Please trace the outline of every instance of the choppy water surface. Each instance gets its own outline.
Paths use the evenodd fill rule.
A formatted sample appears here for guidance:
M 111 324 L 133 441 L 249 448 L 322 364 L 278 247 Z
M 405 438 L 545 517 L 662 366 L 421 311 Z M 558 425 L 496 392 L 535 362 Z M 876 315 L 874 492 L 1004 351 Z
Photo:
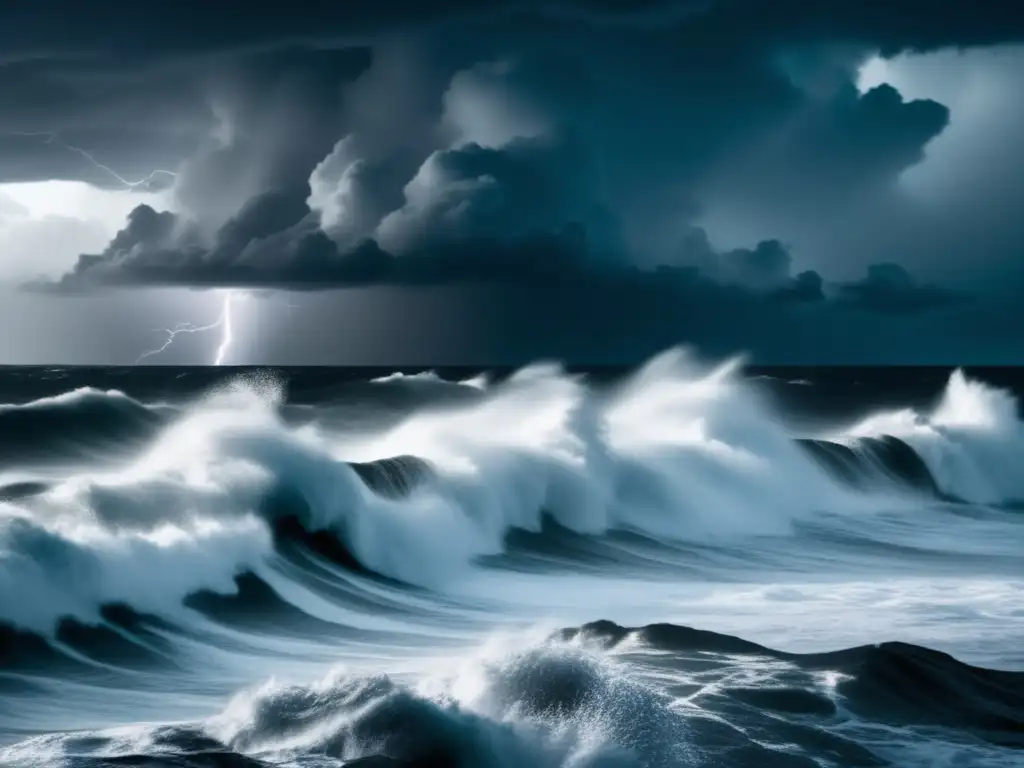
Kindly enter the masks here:
M 206 371 L 183 369 L 0 369 L 0 542 L 0 764 L 51 766 L 467 766 L 1015 766 L 1024 763 L 1024 432 L 1013 392 L 967 371 L 889 373 L 889 386 L 870 371 L 803 371 L 780 377 L 742 370 L 737 361 L 707 367 L 674 349 L 635 371 L 574 373 L 543 363 L 503 376 L 430 374 L 358 375 L 350 371 Z

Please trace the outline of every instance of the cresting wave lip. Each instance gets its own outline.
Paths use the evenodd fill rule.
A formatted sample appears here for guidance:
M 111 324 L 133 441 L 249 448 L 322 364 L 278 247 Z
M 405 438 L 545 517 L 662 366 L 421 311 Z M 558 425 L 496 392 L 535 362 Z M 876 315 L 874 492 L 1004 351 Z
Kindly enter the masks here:
M 940 400 L 930 413 L 924 414 L 906 409 L 875 414 L 846 429 L 839 440 L 889 436 L 901 439 L 913 448 L 929 468 L 941 491 L 959 499 L 980 504 L 1012 505 L 1024 499 L 1024 474 L 1019 471 L 1018 458 L 1024 451 L 1024 426 L 1020 418 L 1019 405 L 1012 393 L 969 378 L 958 368 L 951 375 Z
M 19 480 L 5 485 L 0 511 L 0 621 L 47 633 L 64 617 L 93 621 L 102 605 L 122 602 L 143 613 L 174 614 L 198 590 L 233 593 L 239 573 L 263 573 L 274 554 L 274 535 L 285 531 L 324 551 L 333 536 L 333 558 L 361 571 L 441 592 L 483 556 L 502 555 L 510 531 L 541 531 L 546 518 L 581 536 L 629 529 L 657 541 L 735 541 L 738 536 L 789 536 L 794 519 L 813 518 L 823 508 L 854 516 L 872 514 L 879 502 L 919 504 L 911 491 L 983 503 L 1012 500 L 1022 480 L 1009 471 L 1022 446 L 1013 398 L 954 372 L 941 403 L 932 414 L 880 414 L 829 441 L 796 441 L 770 407 L 740 379 L 738 360 L 710 369 L 680 349 L 654 359 L 624 383 L 601 391 L 549 364 L 525 369 L 468 403 L 422 408 L 382 431 L 357 436 L 325 430 L 314 422 L 294 427 L 280 417 L 284 390 L 274 380 L 243 382 L 214 393 L 161 426 L 146 451 L 112 470 L 80 471 L 58 481 Z M 95 424 L 97 409 L 109 418 L 160 419 L 148 407 L 119 393 L 80 390 L 66 397 L 7 407 L 0 415 L 49 420 L 57 412 Z M 872 436 L 879 426 L 892 427 L 896 435 Z
M 877 484 L 880 478 L 889 478 L 895 483 L 918 489 L 932 495 L 952 501 L 957 499 L 941 490 L 926 462 L 905 441 L 890 435 L 878 437 L 864 437 L 851 442 L 840 442 L 806 438 L 797 440 L 810 454 L 839 479 L 856 487 L 869 488 Z

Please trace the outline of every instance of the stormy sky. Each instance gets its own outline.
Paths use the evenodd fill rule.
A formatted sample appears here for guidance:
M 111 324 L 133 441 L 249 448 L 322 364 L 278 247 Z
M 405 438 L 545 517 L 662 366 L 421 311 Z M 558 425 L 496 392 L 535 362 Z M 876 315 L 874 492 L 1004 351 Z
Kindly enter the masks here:
M 577 0 L 233 3 L 39 0 L 0 9 L 0 363 L 131 364 L 166 341 L 165 328 L 215 326 L 181 334 L 145 363 L 211 363 L 223 338 L 225 306 L 231 313 L 230 364 L 492 365 L 552 356 L 577 363 L 631 363 L 675 343 L 691 344 L 711 356 L 743 351 L 762 363 L 1024 363 L 1024 88 L 1024 7 L 1014 3 L 919 0 Z

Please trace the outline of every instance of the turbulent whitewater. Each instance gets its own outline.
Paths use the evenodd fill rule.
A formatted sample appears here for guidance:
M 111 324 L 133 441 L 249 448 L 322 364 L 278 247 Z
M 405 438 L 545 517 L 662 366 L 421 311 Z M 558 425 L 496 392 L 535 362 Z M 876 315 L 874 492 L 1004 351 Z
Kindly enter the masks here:
M 1024 434 L 1011 370 L 999 384 L 962 371 L 809 370 L 757 374 L 737 360 L 706 366 L 685 350 L 669 350 L 635 371 L 571 371 L 544 362 L 513 372 L 363 372 L 342 370 L 0 369 L 0 572 L 0 765 L 91 766 L 791 766 L 1012 766 L 1024 762 Z

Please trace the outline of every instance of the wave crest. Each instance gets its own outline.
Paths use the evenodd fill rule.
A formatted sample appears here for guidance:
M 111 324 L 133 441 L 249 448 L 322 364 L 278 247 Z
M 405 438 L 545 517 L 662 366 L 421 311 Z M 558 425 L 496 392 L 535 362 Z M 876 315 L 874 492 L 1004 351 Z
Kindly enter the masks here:
M 877 415 L 827 441 L 797 441 L 774 410 L 740 375 L 740 360 L 709 368 L 681 349 L 658 356 L 620 386 L 600 389 L 552 364 L 530 366 L 467 402 L 421 409 L 392 427 L 357 435 L 309 423 L 292 427 L 282 418 L 283 386 L 278 380 L 249 379 L 204 398 L 166 425 L 141 455 L 115 470 L 84 472 L 54 483 L 10 485 L 0 504 L 0 595 L 7 620 L 42 632 L 64 614 L 90 621 L 104 603 L 126 602 L 141 611 L 165 613 L 198 589 L 232 593 L 242 572 L 264 574 L 278 556 L 273 538 L 286 534 L 333 560 L 406 583 L 442 591 L 483 556 L 503 554 L 511 531 L 543 532 L 546 518 L 579 535 L 629 530 L 660 541 L 737 542 L 752 536 L 788 536 L 795 521 L 812 519 L 823 511 L 852 516 L 875 514 L 880 501 L 918 505 L 921 492 L 976 501 L 1002 501 L 1024 495 L 1015 465 L 1021 431 L 1012 397 L 955 373 L 939 406 L 929 415 L 904 412 Z M 80 390 L 68 396 L 0 410 L 0 415 L 112 409 L 140 418 L 156 418 L 147 407 L 119 394 Z M 328 548 L 319 533 L 338 541 Z

